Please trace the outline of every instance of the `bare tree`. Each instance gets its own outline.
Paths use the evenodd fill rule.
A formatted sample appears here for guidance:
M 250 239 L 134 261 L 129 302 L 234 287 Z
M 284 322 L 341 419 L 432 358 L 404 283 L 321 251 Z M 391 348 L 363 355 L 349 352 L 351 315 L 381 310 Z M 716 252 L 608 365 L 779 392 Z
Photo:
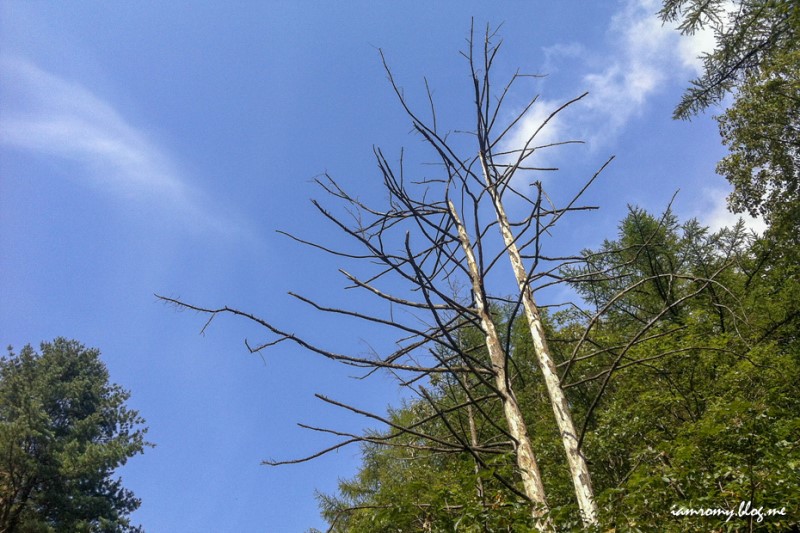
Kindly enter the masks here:
M 532 267 L 529 273 L 524 264 L 521 251 L 532 242 L 537 242 L 540 235 L 556 222 L 566 210 L 554 214 L 545 226 L 536 228 L 534 240 L 517 244 L 525 234 L 527 220 L 518 225 L 523 229 L 515 236 L 502 199 L 508 191 L 515 192 L 512 182 L 517 172 L 525 169 L 526 162 L 537 150 L 535 143 L 537 134 L 555 114 L 580 98 L 568 102 L 552 113 L 528 139 L 523 146 L 507 154 L 512 156 L 510 163 L 504 158 L 497 159 L 494 148 L 501 142 L 506 130 L 495 137 L 493 127 L 502 102 L 491 103 L 491 80 L 489 74 L 496 49 L 490 45 L 488 32 L 483 48 L 482 69 L 476 68 L 476 60 L 470 47 L 469 61 L 475 92 L 476 106 L 478 110 L 476 130 L 479 149 L 478 158 L 486 189 L 494 209 L 498 226 L 519 290 L 519 300 L 523 305 L 538 364 L 543 376 L 565 450 L 578 504 L 585 524 L 592 525 L 597 524 L 597 513 L 590 473 L 580 449 L 569 405 L 548 347 L 540 314 L 534 299 L 531 283 L 534 272 Z M 540 259 L 538 248 L 534 253 L 534 263 Z M 537 225 L 542 222 L 541 216 L 536 216 Z
M 315 181 L 342 208 L 341 215 L 316 200 L 312 201 L 321 215 L 360 246 L 361 252 L 346 251 L 287 233 L 290 238 L 340 259 L 378 268 L 368 275 L 359 276 L 340 270 L 353 289 L 360 289 L 391 305 L 388 316 L 337 306 L 327 306 L 301 294 L 289 293 L 320 312 L 340 315 L 391 329 L 400 337 L 391 353 L 355 356 L 323 347 L 254 314 L 230 307 L 203 307 L 163 296 L 164 301 L 210 315 L 206 327 L 218 314 L 231 314 L 253 321 L 271 333 L 270 341 L 254 346 L 246 342 L 251 353 L 288 341 L 328 359 L 364 369 L 369 374 L 379 370 L 390 372 L 399 382 L 430 404 L 432 414 L 411 424 L 400 424 L 388 417 L 318 395 L 324 401 L 389 426 L 387 434 L 348 434 L 330 428 L 306 427 L 341 437 L 339 443 L 306 457 L 267 463 L 275 465 L 307 461 L 350 444 L 367 442 L 388 446 L 413 447 L 439 453 L 468 453 L 479 470 L 487 470 L 511 492 L 528 501 L 538 530 L 552 529 L 544 486 L 525 419 L 515 391 L 511 328 L 520 313 L 524 313 L 543 380 L 555 415 L 584 525 L 598 524 L 590 473 L 580 447 L 589 418 L 578 433 L 564 389 L 584 381 L 563 385 L 570 368 L 583 359 L 578 349 L 588 343 L 596 318 L 587 321 L 586 332 L 568 361 L 553 361 L 533 290 L 571 280 L 564 276 L 564 266 L 587 261 L 585 256 L 549 257 L 541 252 L 542 237 L 568 213 L 595 208 L 577 205 L 580 198 L 610 160 L 580 186 L 565 207 L 556 208 L 536 180 L 530 193 L 519 188 L 538 173 L 556 169 L 535 167 L 530 161 L 543 150 L 580 141 L 538 144 L 537 137 L 553 118 L 586 95 L 569 100 L 550 114 L 520 146 L 508 147 L 508 138 L 538 101 L 535 96 L 503 126 L 504 101 L 515 83 L 529 76 L 518 72 L 497 92 L 489 76 L 500 45 L 488 29 L 479 43 L 471 32 L 466 53 L 474 89 L 475 127 L 468 133 L 439 131 L 432 93 L 426 90 L 431 114 L 423 120 L 408 102 L 381 54 L 389 81 L 416 132 L 436 154 L 431 176 L 407 180 L 402 151 L 398 163 L 392 164 L 378 147 L 373 150 L 388 198 L 383 208 L 367 204 L 326 174 Z M 647 331 L 679 301 L 673 301 L 649 319 L 626 347 L 613 352 L 617 357 L 602 375 L 586 377 L 585 381 L 605 380 L 590 410 L 591 415 L 613 372 L 635 362 L 624 359 L 632 347 L 648 339 Z M 425 383 L 435 375 L 451 376 L 464 401 L 444 409 L 426 392 Z M 511 450 L 521 485 L 487 465 L 486 457 Z M 510 298 L 500 270 L 505 257 L 509 258 L 516 283 L 516 293 Z M 510 219 L 504 202 L 511 194 L 527 205 L 520 220 Z M 479 350 L 462 342 L 462 331 L 479 331 L 483 341 Z M 499 437 L 481 443 L 474 427 L 477 418 Z M 435 418 L 449 431 L 444 436 L 425 431 L 425 424 Z M 611 273 L 593 270 L 580 272 L 572 281 L 588 281 Z M 456 412 L 468 413 L 469 430 L 452 423 Z M 488 407 L 493 403 L 501 407 L 504 423 L 498 423 Z M 501 322 L 495 312 L 500 308 L 511 309 Z M 696 279 L 699 292 L 714 282 Z M 478 144 L 464 150 L 463 136 Z M 400 437 L 415 436 L 413 445 Z

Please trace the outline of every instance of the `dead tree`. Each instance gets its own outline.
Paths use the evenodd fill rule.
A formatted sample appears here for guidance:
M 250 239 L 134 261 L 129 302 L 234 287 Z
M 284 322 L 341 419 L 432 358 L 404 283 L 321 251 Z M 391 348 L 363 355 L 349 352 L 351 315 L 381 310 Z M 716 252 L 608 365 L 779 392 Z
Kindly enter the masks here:
M 656 357 L 636 358 L 636 348 L 662 336 L 679 333 L 680 328 L 653 332 L 665 316 L 704 291 L 725 292 L 717 277 L 732 263 L 726 259 L 703 276 L 661 271 L 618 288 L 595 313 L 585 312 L 585 330 L 568 356 L 557 362 L 550 351 L 534 291 L 558 283 L 592 283 L 614 279 L 625 265 L 606 267 L 585 255 L 554 257 L 542 253 L 542 239 L 566 214 L 592 209 L 577 202 L 611 159 L 605 162 L 594 175 L 575 187 L 575 195 L 562 207 L 556 207 L 544 192 L 537 175 L 554 168 L 541 168 L 532 163 L 542 151 L 579 141 L 540 143 L 536 138 L 555 116 L 586 95 L 568 101 L 556 109 L 518 146 L 508 146 L 507 140 L 538 100 L 534 96 L 512 119 L 501 125 L 505 100 L 515 83 L 527 77 L 518 72 L 497 92 L 489 76 L 500 45 L 493 43 L 494 35 L 488 31 L 478 43 L 471 32 L 466 53 L 474 93 L 475 124 L 466 135 L 472 144 L 466 149 L 458 132 L 442 132 L 438 127 L 432 93 L 426 91 L 431 114 L 424 120 L 412 107 L 383 59 L 391 86 L 417 133 L 434 153 L 435 163 L 420 179 L 407 179 L 403 153 L 393 165 L 378 147 L 373 150 L 388 199 L 379 208 L 353 195 L 326 173 L 316 181 L 341 211 L 314 200 L 313 205 L 332 225 L 351 238 L 360 251 L 343 250 L 287 233 L 289 238 L 322 251 L 343 262 L 352 261 L 375 269 L 365 276 L 340 270 L 352 289 L 361 290 L 390 305 L 388 315 L 323 304 L 301 294 L 290 294 L 320 312 L 339 315 L 390 329 L 398 337 L 396 347 L 388 353 L 360 357 L 321 346 L 252 313 L 225 306 L 210 309 L 163 296 L 164 301 L 209 315 L 207 325 L 219 314 L 232 314 L 254 322 L 269 332 L 271 338 L 260 345 L 245 344 L 255 353 L 288 341 L 325 358 L 372 372 L 388 371 L 429 405 L 429 414 L 409 424 L 319 395 L 320 400 L 386 425 L 390 429 L 385 434 L 349 434 L 331 428 L 303 427 L 337 436 L 341 441 L 308 457 L 267 462 L 272 465 L 304 462 L 353 443 L 370 443 L 438 453 L 469 454 L 477 471 L 486 470 L 508 491 L 529 502 L 536 529 L 551 530 L 544 485 L 523 413 L 516 395 L 511 327 L 523 313 L 530 333 L 536 358 L 559 431 L 584 526 L 599 524 L 590 474 L 581 448 L 591 418 L 614 374 L 634 364 L 651 364 Z M 641 286 L 653 282 L 671 288 L 679 284 L 689 287 L 682 296 L 665 298 L 661 306 L 637 317 L 639 325 L 621 345 L 605 346 L 591 337 L 605 314 Z M 564 390 L 599 382 L 579 432 Z M 462 398 L 449 407 L 440 406 L 424 386 L 436 376 L 447 376 Z M 511 452 L 518 480 L 501 474 L 487 463 L 487 456 Z M 528 206 L 520 217 L 509 216 L 506 198 L 513 195 Z M 575 370 L 583 361 L 606 360 L 603 371 L 583 374 Z M 481 344 L 477 349 L 461 342 L 463 331 L 480 332 Z M 475 422 L 492 429 L 494 437 L 480 441 Z M 425 430 L 432 419 L 448 430 L 444 435 Z M 504 283 L 505 259 L 510 261 L 514 285 Z M 459 412 L 469 420 L 468 429 L 453 422 Z M 503 417 L 499 422 L 489 406 L 499 407 Z M 483 497 L 483 486 L 477 477 L 478 493 Z M 501 321 L 495 311 L 507 309 Z M 533 189 L 521 189 L 533 180 Z
M 416 180 L 406 180 L 403 156 L 393 166 L 378 147 L 374 152 L 389 202 L 382 207 L 373 207 L 350 193 L 327 174 L 317 179 L 317 184 L 346 210 L 341 215 L 319 202 L 313 201 L 320 214 L 359 245 L 361 252 L 341 250 L 288 233 L 288 237 L 340 259 L 380 265 L 370 276 L 357 276 L 341 270 L 353 288 L 364 290 L 398 310 L 385 317 L 339 306 L 326 306 L 306 296 L 289 293 L 321 312 L 341 315 L 389 328 L 401 336 L 394 351 L 367 357 L 350 355 L 317 345 L 252 313 L 229 307 L 208 308 L 167 297 L 159 297 L 177 306 L 209 314 L 207 325 L 221 312 L 254 321 L 273 336 L 261 345 L 246 345 L 252 353 L 289 341 L 330 360 L 372 371 L 387 370 L 423 398 L 430 399 L 434 416 L 451 431 L 445 437 L 424 432 L 424 420 L 402 426 L 383 416 L 319 395 L 321 400 L 385 424 L 392 429 L 383 436 L 346 434 L 329 428 L 303 427 L 336 435 L 344 440 L 308 457 L 268 463 L 281 464 L 304 462 L 352 443 L 369 442 L 387 446 L 398 445 L 399 437 L 411 435 L 425 443 L 417 446 L 428 451 L 470 454 L 478 467 L 486 469 L 511 492 L 529 501 L 537 529 L 551 529 L 544 487 L 525 420 L 514 390 L 510 342 L 511 325 L 519 312 L 524 312 L 534 343 L 536 357 L 556 416 L 584 525 L 598 523 L 590 474 L 580 449 L 580 440 L 544 334 L 532 287 L 535 281 L 563 282 L 556 273 L 565 265 L 582 257 L 547 257 L 541 253 L 541 237 L 567 213 L 594 208 L 576 205 L 579 198 L 607 163 L 582 185 L 564 208 L 551 205 L 537 180 L 531 194 L 519 189 L 527 178 L 551 169 L 532 166 L 529 162 L 542 150 L 579 141 L 537 144 L 537 136 L 553 117 L 585 94 L 558 107 L 520 146 L 508 148 L 505 140 L 538 100 L 534 96 L 511 121 L 498 128 L 502 106 L 514 83 L 526 77 L 518 72 L 495 94 L 489 73 L 500 46 L 492 43 L 494 35 L 487 32 L 479 44 L 471 36 L 466 54 L 474 87 L 476 125 L 470 136 L 478 144 L 464 155 L 448 134 L 438 130 L 432 94 L 427 92 L 432 114 L 426 123 L 412 108 L 386 66 L 389 82 L 417 132 L 437 156 L 433 174 Z M 466 399 L 456 408 L 468 410 L 471 424 L 476 417 L 493 426 L 513 454 L 521 486 L 492 470 L 484 458 L 503 451 L 503 446 L 478 442 L 474 431 L 465 434 L 450 423 L 452 410 L 439 409 L 420 384 L 436 374 L 452 376 Z M 503 199 L 512 193 L 530 205 L 522 220 L 509 220 Z M 510 260 L 517 290 L 511 298 L 499 296 L 509 291 L 499 280 L 504 256 Z M 484 349 L 478 353 L 459 342 L 459 333 L 466 329 L 481 331 Z M 505 341 L 493 310 L 511 305 Z M 498 424 L 485 408 L 490 401 L 502 406 L 504 424 Z M 476 383 L 489 393 L 481 396 L 472 394 Z M 459 295 L 458 287 L 469 287 L 469 295 Z
M 493 59 L 499 48 L 490 43 L 491 36 L 487 31 L 480 56 L 476 58 L 474 54 L 475 46 L 470 46 L 467 56 L 474 88 L 475 105 L 477 112 L 475 131 L 478 147 L 479 170 L 475 172 L 463 161 L 457 159 L 445 141 L 421 121 L 404 105 L 414 121 L 414 125 L 437 150 L 447 167 L 461 167 L 466 177 L 477 180 L 480 173 L 494 211 L 498 226 L 519 290 L 518 304 L 523 306 L 539 367 L 542 373 L 565 450 L 578 504 L 585 525 L 597 525 L 597 513 L 590 473 L 580 449 L 569 405 L 548 347 L 540 314 L 535 302 L 531 286 L 535 264 L 541 258 L 538 249 L 533 252 L 534 265 L 529 271 L 523 262 L 522 251 L 533 243 L 538 244 L 539 237 L 572 207 L 553 213 L 544 225 L 540 204 L 533 204 L 533 216 L 516 224 L 518 234 L 514 231 L 506 213 L 503 200 L 506 193 L 511 192 L 523 198 L 528 198 L 514 189 L 518 171 L 543 170 L 529 167 L 526 162 L 540 149 L 550 146 L 536 146 L 536 135 L 557 113 L 584 96 L 568 102 L 552 113 L 528 138 L 523 146 L 498 154 L 504 136 L 510 131 L 508 127 L 498 134 L 494 134 L 494 126 L 502 105 L 502 98 L 493 103 L 490 73 Z M 538 225 L 533 232 L 528 232 L 532 220 Z M 532 240 L 525 240 L 525 233 L 534 233 Z M 507 93 L 516 76 L 503 91 L 503 96 Z M 403 102 L 403 95 L 398 91 L 398 95 Z M 592 184 L 594 176 L 586 185 Z

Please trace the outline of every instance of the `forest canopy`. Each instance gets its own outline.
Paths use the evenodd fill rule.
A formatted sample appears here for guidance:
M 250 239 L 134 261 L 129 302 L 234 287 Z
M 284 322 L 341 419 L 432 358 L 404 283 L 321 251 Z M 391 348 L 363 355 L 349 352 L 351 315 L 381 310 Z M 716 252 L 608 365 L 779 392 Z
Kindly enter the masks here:
M 693 220 L 681 223 L 670 212 L 657 216 L 633 207 L 621 224 L 617 239 L 606 241 L 600 250 L 584 250 L 585 265 L 576 269 L 596 273 L 612 262 L 618 275 L 574 284 L 584 303 L 582 310 L 556 311 L 547 317 L 548 333 L 560 369 L 581 358 L 586 366 L 569 376 L 567 391 L 578 420 L 588 420 L 583 447 L 592 471 L 603 531 L 707 531 L 718 526 L 738 530 L 749 522 L 737 517 L 724 527 L 721 520 L 672 516 L 680 508 L 738 508 L 741 502 L 751 502 L 754 508 L 784 509 L 787 514 L 765 518 L 758 530 L 787 531 L 798 524 L 800 465 L 800 401 L 794 391 L 800 379 L 800 349 L 797 336 L 799 295 L 797 284 L 785 276 L 796 266 L 774 264 L 777 255 L 764 248 L 763 240 L 739 227 L 713 232 Z M 433 453 L 425 454 L 367 443 L 363 448 L 363 464 L 357 477 L 341 482 L 338 493 L 319 495 L 322 510 L 333 531 L 526 531 L 532 528 L 522 501 L 485 474 L 476 476 L 468 456 L 450 457 Z M 524 328 L 518 323 L 511 328 L 516 375 L 526 418 L 536 430 L 534 444 L 544 467 L 543 477 L 557 530 L 570 531 L 580 526 L 555 428 Z M 606 371 L 652 309 L 662 309 L 665 301 L 680 301 L 692 288 L 691 278 L 720 268 L 726 261 L 732 266 L 697 297 L 669 308 L 644 339 L 624 355 L 599 404 L 592 404 Z M 462 394 L 450 379 L 437 380 L 431 391 L 443 410 L 462 401 Z M 409 402 L 391 413 L 395 420 L 424 420 L 432 412 L 424 400 Z M 594 309 L 610 306 L 592 341 L 573 353 Z M 635 280 L 646 282 L 611 303 L 619 285 L 636 286 Z M 514 468 L 505 455 L 496 456 L 491 468 Z M 441 419 L 425 422 L 432 433 L 443 432 Z M 469 431 L 464 412 L 449 422 Z M 686 282 L 659 283 L 667 271 Z M 494 431 L 485 421 L 478 424 L 478 432 Z

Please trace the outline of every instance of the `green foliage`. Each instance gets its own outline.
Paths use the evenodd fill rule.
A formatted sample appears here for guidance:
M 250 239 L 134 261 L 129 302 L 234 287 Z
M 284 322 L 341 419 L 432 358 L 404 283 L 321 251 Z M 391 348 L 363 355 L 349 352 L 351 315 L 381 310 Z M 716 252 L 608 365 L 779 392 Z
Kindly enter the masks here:
M 372 444 L 362 446 L 363 461 L 361 470 L 353 480 L 340 481 L 338 495 L 318 495 L 324 516 L 334 527 L 332 531 L 363 532 L 432 531 L 529 531 L 531 527 L 530 504 L 505 490 L 493 477 L 488 469 L 476 474 L 475 464 L 468 454 L 453 454 L 437 453 L 406 441 L 405 446 L 399 442 L 390 447 Z M 488 459 L 489 467 L 508 474 L 514 462 L 511 454 L 499 454 Z M 395 415 L 409 419 L 423 404 L 415 402 Z
M 41 343 L 41 354 L 28 345 L 15 355 L 9 347 L 9 355 L 0 359 L 0 530 L 34 532 L 116 532 L 141 530 L 130 525 L 128 515 L 140 506 L 140 501 L 116 479 L 112 477 L 114 470 L 145 448 L 143 421 L 136 412 L 124 406 L 130 394 L 117 385 L 109 383 L 109 374 L 97 350 L 84 348 L 80 343 L 59 338 L 50 343 Z
M 420 397 L 391 412 L 390 420 L 395 427 L 406 427 L 432 438 L 421 438 L 408 432 L 388 441 L 386 433 L 375 433 L 374 441 L 362 445 L 363 464 L 355 479 L 340 481 L 338 495 L 318 495 L 324 516 L 333 526 L 332 531 L 364 532 L 431 531 L 532 531 L 531 504 L 522 497 L 518 486 L 516 493 L 505 484 L 517 485 L 515 460 L 508 436 L 502 432 L 506 424 L 501 405 L 480 382 L 468 383 L 466 375 L 445 375 L 432 376 L 428 386 L 419 388 Z M 458 337 L 466 352 L 477 358 L 487 357 L 482 334 L 476 328 L 465 328 L 458 331 Z M 435 439 L 451 442 L 454 437 L 475 447 L 479 459 L 468 452 L 439 447 Z M 466 389 L 476 404 L 467 406 Z
M 544 319 L 551 349 L 561 371 L 573 354 L 580 357 L 564 384 L 579 427 L 589 417 L 583 448 L 590 465 L 603 531 L 736 531 L 752 526 L 763 531 L 790 531 L 800 526 L 800 398 L 795 391 L 800 380 L 800 289 L 797 282 L 798 265 L 764 239 L 747 234 L 741 225 L 714 233 L 692 221 L 681 224 L 670 212 L 658 217 L 633 207 L 614 240 L 606 241 L 599 250 L 584 252 L 585 265 L 569 269 L 589 309 L 562 311 Z M 514 463 L 504 454 L 493 454 L 480 469 L 468 454 L 439 454 L 421 449 L 365 445 L 362 469 L 354 479 L 341 482 L 338 495 L 320 495 L 324 516 L 341 531 L 528 531 L 533 525 L 522 501 L 492 476 L 497 471 L 514 480 Z M 523 322 L 510 327 L 515 386 L 541 467 L 552 521 L 560 532 L 581 529 L 564 454 Z M 738 509 L 742 501 L 757 507 L 788 510 L 787 516 L 766 517 L 759 523 L 752 518 L 682 517 L 671 514 L 678 508 Z M 408 403 L 391 415 L 406 424 L 425 419 L 427 433 L 444 432 L 427 400 Z M 440 410 L 460 403 L 450 376 L 437 379 L 432 396 Z M 485 421 L 480 422 L 480 442 L 489 442 L 496 435 Z M 592 325 L 587 342 L 577 345 L 596 310 L 606 310 Z M 466 428 L 464 410 L 449 413 L 450 420 Z M 622 355 L 621 349 L 648 324 L 647 332 Z M 602 392 L 602 377 L 617 360 L 619 364 Z M 480 335 L 465 335 L 464 342 L 478 343 Z M 500 424 L 500 411 L 487 405 Z
M 715 50 L 704 57 L 704 71 L 701 77 L 693 81 L 675 111 L 675 118 L 687 118 L 722 100 L 725 95 L 748 84 L 748 77 L 759 74 L 776 57 L 798 48 L 798 34 L 800 15 L 796 2 L 789 0 L 737 0 L 730 2 L 719 0 L 664 0 L 663 7 L 659 14 L 664 21 L 678 21 L 680 30 L 686 34 L 691 34 L 703 28 L 710 28 L 714 31 L 716 42 Z
M 621 227 L 619 241 L 605 243 L 601 256 L 622 266 L 605 272 L 634 271 L 629 281 L 646 280 L 664 269 L 656 265 L 669 263 L 673 274 L 688 282 L 673 284 L 675 302 L 702 283 L 703 291 L 682 303 L 674 317 L 667 314 L 650 330 L 659 336 L 631 348 L 592 417 L 586 443 L 605 526 L 624 531 L 680 531 L 739 530 L 748 521 L 738 517 L 727 523 L 717 518 L 672 517 L 671 510 L 682 507 L 736 509 L 741 502 L 751 502 L 756 507 L 797 509 L 800 483 L 800 404 L 794 391 L 800 379 L 800 348 L 797 337 L 798 307 L 796 278 L 785 276 L 797 268 L 767 250 L 767 241 L 747 236 L 739 227 L 711 234 L 693 221 L 680 226 L 668 215 L 661 222 L 634 209 Z M 606 319 L 604 335 L 592 339 L 610 346 L 624 344 L 637 320 L 611 314 Z M 797 527 L 798 516 L 791 515 L 757 524 L 758 529 L 780 531 Z M 672 260 L 633 262 L 644 243 L 659 244 L 660 254 Z M 670 303 L 653 287 L 645 295 L 636 290 L 624 296 L 637 302 L 637 310 L 646 307 L 641 301 Z M 640 233 L 634 229 L 642 226 L 665 229 Z M 635 239 L 636 235 L 659 235 L 663 238 Z M 662 335 L 666 327 L 677 334 Z M 595 279 L 601 286 L 609 281 Z
M 576 279 L 575 289 L 599 311 L 605 309 L 604 314 L 620 321 L 641 323 L 667 305 L 675 302 L 677 289 L 674 277 L 681 265 L 677 252 L 679 237 L 675 216 L 668 212 L 659 220 L 640 209 L 630 208 L 630 213 L 621 224 L 619 241 L 605 241 L 599 251 L 584 251 L 585 264 L 580 267 L 564 269 L 569 278 Z M 670 313 L 673 318 L 677 318 L 678 310 L 672 307 Z
M 627 395 L 617 394 L 613 405 L 598 418 L 598 430 L 587 445 L 601 461 L 626 465 L 610 474 L 618 478 L 599 493 L 609 524 L 622 529 L 639 527 L 646 531 L 657 526 L 662 531 L 707 531 L 722 524 L 694 518 L 671 518 L 670 511 L 678 507 L 736 509 L 741 502 L 752 502 L 756 507 L 798 509 L 798 487 L 800 479 L 798 441 L 800 432 L 799 403 L 792 391 L 800 377 L 797 359 L 765 347 L 749 352 L 746 357 L 726 361 L 723 356 L 693 366 L 694 373 L 672 368 L 667 376 L 642 372 L 636 379 L 648 378 L 652 387 Z M 767 530 L 790 530 L 798 521 L 793 511 L 785 520 L 771 519 L 758 527 Z M 748 522 L 737 518 L 728 525 L 733 532 Z M 634 376 L 626 376 L 620 384 L 634 382 Z
M 800 244 L 800 90 L 800 8 L 795 0 L 738 0 L 732 3 L 719 0 L 666 0 L 660 14 L 663 20 L 679 21 L 682 32 L 691 33 L 706 26 L 715 30 L 716 49 L 704 57 L 704 73 L 686 92 L 675 112 L 676 118 L 687 118 L 721 101 L 725 95 L 732 94 L 735 102 L 717 119 L 723 142 L 731 152 L 718 164 L 717 171 L 733 185 L 734 190 L 728 199 L 729 208 L 735 213 L 748 212 L 753 216 L 761 215 L 770 227 L 770 237 L 777 246 L 797 248 Z
M 796 246 L 800 245 L 800 154 L 800 48 L 777 55 L 757 73 L 748 77 L 738 93 L 735 102 L 719 119 L 721 136 L 730 153 L 718 164 L 718 172 L 734 184 L 734 191 L 729 198 L 729 204 L 735 212 L 747 211 L 753 216 L 760 215 L 776 229 L 786 236 L 785 240 Z

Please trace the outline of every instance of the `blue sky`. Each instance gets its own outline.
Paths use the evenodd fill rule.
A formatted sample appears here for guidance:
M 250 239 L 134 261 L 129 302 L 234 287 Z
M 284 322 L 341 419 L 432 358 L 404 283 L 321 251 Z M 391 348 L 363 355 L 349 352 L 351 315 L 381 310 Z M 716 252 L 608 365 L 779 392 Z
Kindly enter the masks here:
M 313 491 L 333 492 L 338 478 L 354 475 L 359 450 L 347 448 L 308 464 L 271 468 L 259 462 L 308 454 L 333 443 L 329 437 L 299 429 L 296 421 L 356 431 L 368 424 L 313 399 L 315 391 L 380 412 L 397 401 L 401 390 L 386 376 L 354 381 L 351 371 L 284 344 L 261 357 L 247 353 L 242 339 L 265 340 L 264 333 L 244 322 L 221 317 L 201 336 L 204 318 L 157 303 L 154 292 L 213 307 L 226 304 L 245 309 L 345 352 L 363 353 L 371 343 L 386 342 L 356 325 L 317 315 L 285 294 L 292 289 L 328 302 L 344 302 L 339 262 L 280 237 L 276 228 L 335 244 L 345 242 L 315 211 L 308 198 L 321 196 L 310 180 L 326 171 L 364 198 L 382 199 L 372 145 L 396 155 L 402 147 L 422 161 L 428 156 L 392 94 L 376 50 L 381 47 L 412 104 L 425 105 L 423 75 L 433 87 L 441 125 L 457 130 L 471 127 L 468 70 L 458 51 L 463 48 L 472 16 L 478 26 L 500 24 L 505 47 L 496 67 L 499 80 L 519 69 L 548 76 L 522 84 L 509 103 L 509 114 L 536 93 L 541 99 L 519 130 L 522 135 L 563 102 L 587 90 L 591 95 L 548 126 L 547 139 L 582 138 L 587 143 L 544 156 L 563 171 L 543 178 L 553 197 L 566 198 L 613 153 L 617 158 L 589 194 L 601 211 L 569 221 L 554 237 L 552 247 L 575 251 L 613 237 L 628 203 L 660 211 L 679 188 L 674 211 L 717 228 L 736 220 L 723 209 L 728 186 L 713 170 L 723 151 L 710 115 L 687 122 L 671 121 L 671 110 L 699 65 L 696 57 L 710 42 L 707 34 L 685 39 L 656 20 L 657 3 L 641 0 L 611 2 L 510 2 L 490 6 L 483 2 L 1 2 L 0 13 L 0 343 L 17 347 L 62 335 L 101 349 L 113 380 L 133 392 L 130 402 L 147 420 L 155 448 L 130 461 L 120 473 L 144 503 L 133 518 L 150 532 L 297 531 L 322 526 Z

